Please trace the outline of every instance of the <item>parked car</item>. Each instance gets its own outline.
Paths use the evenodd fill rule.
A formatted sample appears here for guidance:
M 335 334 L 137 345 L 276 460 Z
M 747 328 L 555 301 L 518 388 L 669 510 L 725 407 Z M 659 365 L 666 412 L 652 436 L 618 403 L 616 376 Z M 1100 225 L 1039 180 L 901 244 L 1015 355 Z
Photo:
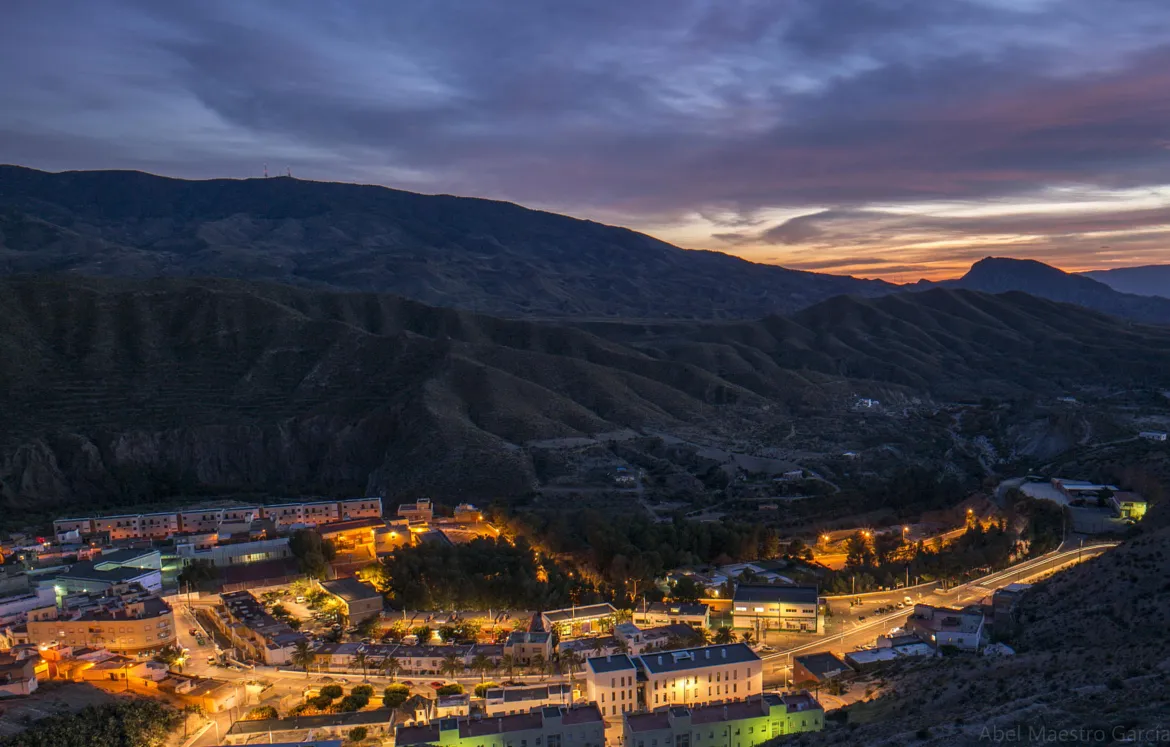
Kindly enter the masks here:
M 864 621 L 866 620 L 866 617 L 862 615 L 858 617 L 858 620 L 863 622 Z

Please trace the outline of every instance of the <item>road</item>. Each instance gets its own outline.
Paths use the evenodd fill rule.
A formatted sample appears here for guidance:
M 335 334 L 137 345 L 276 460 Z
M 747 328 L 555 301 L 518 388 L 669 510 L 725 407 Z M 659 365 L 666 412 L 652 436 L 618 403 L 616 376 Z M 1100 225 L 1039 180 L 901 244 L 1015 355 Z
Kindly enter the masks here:
M 805 643 L 791 645 L 790 641 L 809 640 L 796 634 L 787 635 L 788 647 L 780 646 L 778 651 L 763 655 L 766 664 L 764 668 L 765 688 L 785 685 L 792 656 L 827 651 L 839 655 L 874 644 L 877 637 L 904 623 L 913 608 L 906 608 L 874 616 L 872 610 L 903 600 L 904 593 L 899 590 L 886 595 L 864 595 L 862 605 L 850 608 L 844 599 L 833 605 L 833 617 L 827 621 L 827 633 Z M 989 596 L 997 589 L 1016 582 L 1025 583 L 1094 556 L 1114 547 L 1116 542 L 1057 551 L 1035 559 L 1025 561 L 1007 569 L 947 590 L 910 591 L 914 602 L 939 606 L 960 607 L 976 603 Z

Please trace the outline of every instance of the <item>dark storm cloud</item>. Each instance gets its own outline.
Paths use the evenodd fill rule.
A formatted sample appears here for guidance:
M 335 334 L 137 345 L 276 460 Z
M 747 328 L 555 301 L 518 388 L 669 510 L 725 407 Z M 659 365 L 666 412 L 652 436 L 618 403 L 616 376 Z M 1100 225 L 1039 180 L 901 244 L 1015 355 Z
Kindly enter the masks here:
M 114 0 L 12 0 L 0 25 L 0 96 L 0 160 L 50 168 L 134 167 L 192 176 L 255 174 L 261 162 L 287 163 L 307 178 L 371 180 L 402 187 L 499 197 L 642 225 L 696 215 L 709 219 L 715 241 L 796 245 L 821 240 L 826 220 L 801 217 L 763 231 L 758 214 L 772 208 L 828 207 L 837 227 L 871 204 L 1028 195 L 1050 185 L 1072 183 L 1112 189 L 1164 183 L 1170 160 L 1170 4 L 1151 0 L 640 0 L 636 2 L 513 0 L 501 3 L 424 0 L 373 2 Z

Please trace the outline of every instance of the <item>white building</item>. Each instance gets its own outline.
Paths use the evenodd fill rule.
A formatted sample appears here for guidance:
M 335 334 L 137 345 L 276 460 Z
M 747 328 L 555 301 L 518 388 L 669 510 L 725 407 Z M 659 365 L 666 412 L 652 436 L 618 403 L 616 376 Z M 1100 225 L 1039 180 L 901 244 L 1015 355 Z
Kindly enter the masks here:
M 915 606 L 914 612 L 908 617 L 905 628 L 936 647 L 952 646 L 965 650 L 978 650 L 982 643 L 985 617 L 977 607 L 969 607 L 961 610 L 920 604 Z
M 595 657 L 587 660 L 585 672 L 586 686 L 586 700 L 597 704 L 604 717 L 614 717 L 639 709 L 638 698 L 637 670 L 633 661 L 628 655 L 621 654 L 602 657 Z

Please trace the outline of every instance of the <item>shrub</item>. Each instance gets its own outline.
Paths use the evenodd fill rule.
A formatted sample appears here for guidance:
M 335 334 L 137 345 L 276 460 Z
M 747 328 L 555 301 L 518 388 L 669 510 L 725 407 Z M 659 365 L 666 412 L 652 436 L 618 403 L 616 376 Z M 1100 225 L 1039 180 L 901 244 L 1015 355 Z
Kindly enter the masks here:
M 437 689 L 437 695 L 443 696 L 463 694 L 465 691 L 462 685 L 455 683 L 450 683 L 442 686 Z
M 342 686 L 335 684 L 329 684 L 320 688 L 320 695 L 333 699 L 341 697 L 343 693 Z
M 310 698 L 308 702 L 311 706 L 318 710 L 323 711 L 329 708 L 333 700 L 333 698 L 323 694 Z
M 349 731 L 348 736 L 349 740 L 353 742 L 359 742 L 365 739 L 368 734 L 367 728 L 359 726 L 360 727 L 355 727 Z
M 391 708 L 396 708 L 400 706 L 409 698 L 410 690 L 408 686 L 401 684 L 392 684 L 385 688 L 383 698 L 384 706 Z
M 274 719 L 278 718 L 278 713 L 275 707 L 269 706 L 258 706 L 248 711 L 244 716 L 242 720 L 248 721 Z
M 345 712 L 357 711 L 366 706 L 370 702 L 368 698 L 360 695 L 352 694 L 342 698 L 338 705 L 340 711 Z
M 487 690 L 499 687 L 499 684 L 494 682 L 489 681 L 483 683 L 477 684 L 474 689 L 475 696 L 480 698 L 485 697 Z
M 372 685 L 366 684 L 360 684 L 351 688 L 351 694 L 365 697 L 367 700 L 374 694 L 374 689 Z

